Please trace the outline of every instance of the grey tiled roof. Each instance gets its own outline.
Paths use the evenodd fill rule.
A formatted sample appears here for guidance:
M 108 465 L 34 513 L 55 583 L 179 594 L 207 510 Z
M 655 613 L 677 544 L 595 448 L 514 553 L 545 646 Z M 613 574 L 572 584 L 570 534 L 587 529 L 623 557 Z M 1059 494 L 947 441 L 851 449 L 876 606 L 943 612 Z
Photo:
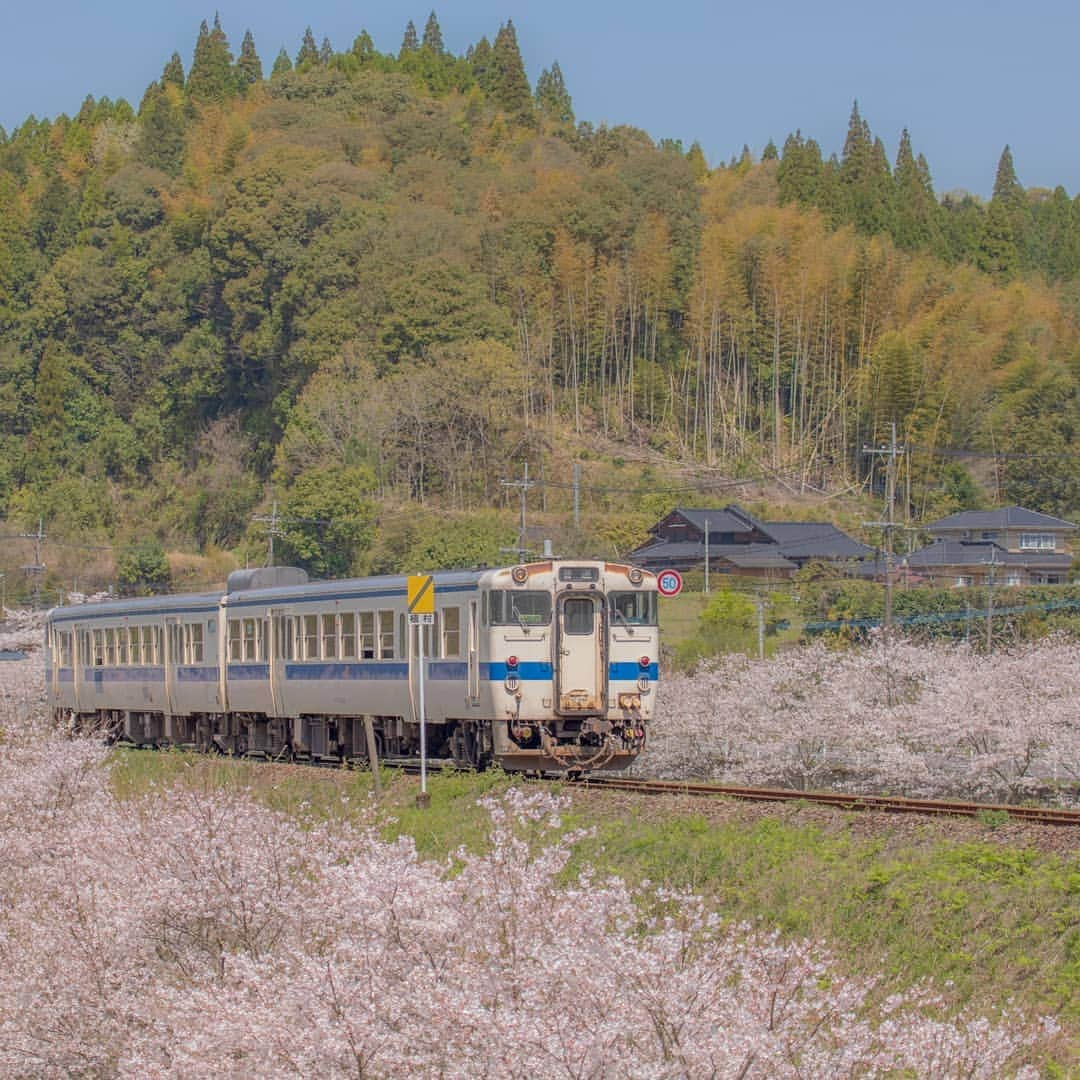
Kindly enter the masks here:
M 724 532 L 739 533 L 751 533 L 759 525 L 752 516 L 733 504 L 726 507 L 714 509 L 689 508 L 676 508 L 671 513 L 680 515 L 704 533 L 706 521 L 710 533 Z
M 1075 523 L 1017 506 L 1010 506 L 987 511 L 962 511 L 923 526 L 928 531 L 961 529 L 982 530 L 1029 527 L 1042 529 L 1073 530 L 1079 528 Z
M 991 542 L 965 542 L 950 540 L 939 540 L 904 557 L 904 561 L 913 569 L 946 566 L 987 567 L 991 565 L 1059 569 L 1068 569 L 1073 559 L 1069 554 L 1046 552 L 1010 552 Z

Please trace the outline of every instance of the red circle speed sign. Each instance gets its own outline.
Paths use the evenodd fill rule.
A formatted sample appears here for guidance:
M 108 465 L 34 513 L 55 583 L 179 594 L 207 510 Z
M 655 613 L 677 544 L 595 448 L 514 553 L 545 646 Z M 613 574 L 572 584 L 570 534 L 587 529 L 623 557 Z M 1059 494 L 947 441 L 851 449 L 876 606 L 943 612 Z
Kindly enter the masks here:
M 659 593 L 666 597 L 672 597 L 678 594 L 682 590 L 683 584 L 683 580 L 681 574 L 675 570 L 670 569 L 660 572 L 657 578 L 657 588 Z

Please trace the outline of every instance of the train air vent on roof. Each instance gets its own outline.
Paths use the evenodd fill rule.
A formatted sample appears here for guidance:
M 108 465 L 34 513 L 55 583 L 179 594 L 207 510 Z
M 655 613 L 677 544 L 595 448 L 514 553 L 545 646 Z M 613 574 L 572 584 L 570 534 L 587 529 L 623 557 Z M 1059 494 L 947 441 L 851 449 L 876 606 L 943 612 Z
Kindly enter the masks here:
M 308 575 L 302 568 L 279 566 L 232 571 L 227 578 L 227 591 L 231 593 L 250 590 L 303 585 L 308 582 Z

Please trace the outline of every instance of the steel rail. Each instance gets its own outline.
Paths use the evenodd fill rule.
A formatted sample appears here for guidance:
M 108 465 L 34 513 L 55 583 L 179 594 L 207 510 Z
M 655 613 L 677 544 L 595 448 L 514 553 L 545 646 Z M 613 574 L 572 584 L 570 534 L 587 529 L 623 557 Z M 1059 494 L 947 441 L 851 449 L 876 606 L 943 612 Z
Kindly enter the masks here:
M 758 788 L 706 783 L 605 776 L 576 778 L 575 785 L 590 788 L 636 792 L 644 794 L 660 794 L 702 797 L 725 797 L 749 801 L 798 801 L 850 810 L 872 810 L 940 816 L 976 817 L 987 814 L 1002 814 L 1012 820 L 1055 825 L 1080 825 L 1080 810 L 1008 804 L 992 804 L 951 800 L 931 800 L 902 797 L 768 788 Z

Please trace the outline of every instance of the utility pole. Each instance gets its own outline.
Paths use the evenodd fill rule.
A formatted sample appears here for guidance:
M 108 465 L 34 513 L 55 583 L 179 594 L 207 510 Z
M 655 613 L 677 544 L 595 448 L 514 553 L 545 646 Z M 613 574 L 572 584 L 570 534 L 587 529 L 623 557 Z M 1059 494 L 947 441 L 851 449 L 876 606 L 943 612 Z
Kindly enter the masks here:
M 33 564 L 23 567 L 28 576 L 32 576 L 34 580 L 33 591 L 33 607 L 36 611 L 40 606 L 40 598 L 41 580 L 45 570 L 42 560 L 42 545 L 46 537 L 43 527 L 43 519 L 39 517 L 39 525 L 36 533 L 28 533 L 18 534 L 20 538 L 34 541 L 34 560 Z
M 278 514 L 278 503 L 276 499 L 272 503 L 272 509 L 270 515 L 254 515 L 252 520 L 266 525 L 268 538 L 268 560 L 267 565 L 272 568 L 275 564 L 275 537 L 284 535 L 281 525 L 281 519 Z
M 527 460 L 524 464 L 524 475 L 522 480 L 500 480 L 500 485 L 506 488 L 517 488 L 520 493 L 520 518 L 519 541 L 517 550 L 519 561 L 524 562 L 527 554 L 527 549 L 525 543 L 526 533 L 527 493 L 536 483 L 529 480 L 529 468 Z
M 710 523 L 707 517 L 704 523 L 705 527 L 704 536 L 705 560 L 704 567 L 704 591 L 707 596 L 710 590 L 709 585 L 709 565 L 710 561 L 709 540 L 709 529 Z
M 886 634 L 890 636 L 893 624 L 893 571 L 894 533 L 896 526 L 894 514 L 895 506 L 895 493 L 898 459 L 905 454 L 905 447 L 897 444 L 896 425 L 894 421 L 890 425 L 891 433 L 889 445 L 875 448 L 864 445 L 862 454 L 873 456 L 884 456 L 886 460 L 886 517 L 884 521 L 863 523 L 867 526 L 881 528 L 884 536 L 885 562 L 885 605 L 884 626 Z
M 758 659 L 764 659 L 765 653 L 765 601 L 763 596 L 760 592 L 755 595 L 755 604 L 757 616 L 757 633 Z

